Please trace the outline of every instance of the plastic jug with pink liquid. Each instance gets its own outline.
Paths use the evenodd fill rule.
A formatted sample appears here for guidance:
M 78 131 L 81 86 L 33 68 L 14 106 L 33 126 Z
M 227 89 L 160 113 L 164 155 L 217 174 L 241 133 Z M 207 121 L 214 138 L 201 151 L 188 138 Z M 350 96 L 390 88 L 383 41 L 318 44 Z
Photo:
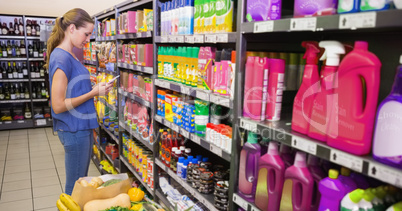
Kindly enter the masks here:
M 329 176 L 321 181 L 319 184 L 319 188 L 321 195 L 320 203 L 318 211 L 339 211 L 340 209 L 340 203 L 344 196 L 349 193 L 348 188 L 338 179 L 339 173 L 337 170 L 333 169 L 332 168 L 329 172 Z
M 266 211 L 266 210 L 273 211 L 278 211 L 280 203 L 280 197 L 282 192 L 283 184 L 285 169 L 285 165 L 280 156 L 278 150 L 278 143 L 270 141 L 268 149 L 268 152 L 260 158 L 259 162 L 258 179 L 256 191 L 255 201 L 255 205 L 260 209 Z
M 258 162 L 260 158 L 261 154 L 261 147 L 258 142 L 258 138 L 256 133 L 249 132 L 248 136 L 247 141 L 244 145 L 240 153 L 239 172 L 238 190 L 238 194 L 248 201 L 253 202 L 255 197 L 255 192 L 257 183 L 258 171 Z
M 371 148 L 371 143 L 379 92 L 381 63 L 377 56 L 368 51 L 368 43 L 363 41 L 355 41 L 354 50 L 345 56 L 338 68 L 338 79 L 335 85 L 335 95 L 338 99 L 333 103 L 332 112 L 330 120 L 327 140 L 328 145 L 356 155 L 363 155 L 369 153 Z
M 280 211 L 308 211 L 311 207 L 311 203 L 313 195 L 314 181 L 307 167 L 306 160 L 306 154 L 303 152 L 297 152 L 296 155 L 294 165 L 285 170 L 285 180 L 282 193 L 280 207 Z

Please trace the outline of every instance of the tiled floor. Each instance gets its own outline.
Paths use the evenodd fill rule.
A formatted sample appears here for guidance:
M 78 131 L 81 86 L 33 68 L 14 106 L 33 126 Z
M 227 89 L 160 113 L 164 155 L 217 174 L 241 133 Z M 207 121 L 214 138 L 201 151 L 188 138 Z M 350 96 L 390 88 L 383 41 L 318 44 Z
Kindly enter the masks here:
M 64 189 L 65 181 L 64 150 L 57 136 L 53 136 L 52 128 L 42 128 L 38 129 L 31 129 L 4 131 L 0 131 L 0 210 L 27 211 L 56 211 L 56 201 Z M 91 162 L 88 175 L 93 176 L 98 176 L 99 172 L 93 163 Z

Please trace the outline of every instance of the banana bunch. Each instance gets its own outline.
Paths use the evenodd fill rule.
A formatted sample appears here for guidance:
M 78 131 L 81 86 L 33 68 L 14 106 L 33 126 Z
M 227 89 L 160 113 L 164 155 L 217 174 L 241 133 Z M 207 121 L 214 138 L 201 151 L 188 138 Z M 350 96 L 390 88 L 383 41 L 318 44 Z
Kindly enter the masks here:
M 73 200 L 71 196 L 64 193 L 63 192 L 60 196 L 60 198 L 58 199 L 56 204 L 58 209 L 61 211 L 81 211 L 81 209 L 79 205 Z

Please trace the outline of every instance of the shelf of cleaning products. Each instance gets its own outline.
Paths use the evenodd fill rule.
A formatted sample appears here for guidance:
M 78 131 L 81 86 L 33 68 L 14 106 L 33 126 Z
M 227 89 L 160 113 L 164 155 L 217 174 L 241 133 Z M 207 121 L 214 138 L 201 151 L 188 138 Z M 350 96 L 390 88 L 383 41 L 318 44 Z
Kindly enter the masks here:
M 32 119 L 28 119 L 26 120 L 22 120 L 4 121 L 0 121 L 0 130 L 18 129 L 22 128 L 26 128 L 33 127 L 33 121 Z
M 20 103 L 31 102 L 31 100 L 29 99 L 25 99 L 23 100 L 4 100 L 0 101 L 0 104 L 11 103 Z
M 244 118 L 240 118 L 240 127 L 247 130 L 261 134 L 263 137 L 278 141 L 297 149 L 311 154 L 321 158 L 332 162 L 351 169 L 355 171 L 377 179 L 384 182 L 388 183 L 397 187 L 402 188 L 402 170 L 387 166 L 376 161 L 371 156 L 358 156 L 342 151 L 333 148 L 327 145 L 323 142 L 320 142 L 300 133 L 292 131 L 291 128 L 290 119 L 286 120 L 282 120 L 275 122 L 257 122 Z
M 122 62 L 118 63 L 117 62 L 117 66 L 120 68 L 130 69 L 131 70 L 143 72 L 149 74 L 153 74 L 153 67 L 147 67 L 143 66 L 135 65 L 124 63 L 120 63 Z
M 116 40 L 116 36 L 108 36 L 104 37 L 97 37 L 96 40 L 97 42 L 104 41 L 115 41 Z
M 191 133 L 172 122 L 169 121 L 162 117 L 158 115 L 155 115 L 155 120 L 176 132 L 180 133 L 182 135 L 186 138 L 201 146 L 205 149 L 215 154 L 229 162 L 230 162 L 231 158 L 231 154 L 227 152 L 213 144 L 208 142 L 204 139 L 200 137 L 193 133 Z
M 154 193 L 152 189 L 144 182 L 142 178 L 139 174 L 134 168 L 127 160 L 128 159 L 121 155 L 120 154 L 120 159 L 126 166 L 129 170 L 129 171 L 133 173 L 137 179 L 141 182 L 142 186 L 144 186 L 151 195 L 154 196 Z
M 98 71 L 101 72 L 109 74 L 115 76 L 117 76 L 117 72 L 105 69 L 106 68 L 99 68 L 98 66 Z
M 43 82 L 47 80 L 43 78 L 38 78 L 40 79 L 31 79 L 32 82 Z
M 84 60 L 83 59 L 83 63 L 88 65 L 92 65 L 96 66 L 97 64 L 96 65 L 97 62 L 96 61 Z
M 107 102 L 104 98 L 100 98 L 100 102 L 104 104 L 112 110 L 118 112 L 118 110 L 115 105 L 112 105 Z
M 169 210 L 175 210 L 174 207 L 169 201 L 163 193 L 162 190 L 158 189 L 155 191 L 156 195 L 161 202 L 166 206 L 167 206 Z
M 402 20 L 402 10 L 388 10 L 386 11 L 380 11 L 364 12 L 345 14 L 332 15 L 315 17 L 299 18 L 290 18 L 271 21 L 251 22 L 243 23 L 241 26 L 241 33 L 263 33 L 278 32 L 301 31 L 315 31 L 338 30 L 353 30 L 367 28 L 386 28 L 401 27 L 402 23 L 394 20 Z
M 0 61 L 26 61 L 26 58 L 0 58 Z
M 32 99 L 33 102 L 46 102 L 50 100 L 47 98 L 43 98 L 45 99 Z
M 206 90 L 202 90 L 197 88 L 191 87 L 186 86 L 178 83 L 165 80 L 161 79 L 155 79 L 155 85 L 164 88 L 184 94 L 192 96 L 208 102 L 210 102 L 230 108 L 233 108 L 233 101 L 231 101 L 229 97 L 219 95 L 207 92 Z
M 118 93 L 135 101 L 142 105 L 147 107 L 153 109 L 152 106 L 152 104 L 148 101 L 147 101 L 144 99 L 132 93 L 131 93 L 124 91 L 120 88 L 118 89 Z
M 120 173 L 120 169 L 114 165 L 114 162 L 111 157 L 107 154 L 106 153 L 105 148 L 104 150 L 105 146 L 101 146 L 100 149 L 107 159 L 111 165 L 115 168 L 118 173 Z
M 29 58 L 28 61 L 44 61 L 44 58 Z
M 236 32 L 233 32 L 229 33 L 225 33 L 207 34 L 185 35 L 178 35 L 160 36 L 156 36 L 155 38 L 155 42 L 158 43 L 188 43 L 192 44 L 197 43 L 235 43 L 236 41 Z
M 25 37 L 23 36 L 10 36 L 0 35 L 0 39 L 25 39 Z
M 234 193 L 232 199 L 234 203 L 235 203 L 242 208 L 247 211 L 260 211 L 260 209 L 259 209 L 253 204 L 248 202 L 240 196 L 238 194 Z
M 29 82 L 29 79 L 0 79 L 0 82 Z
M 135 7 L 136 7 L 152 2 L 152 0 L 127 0 L 121 3 L 116 5 L 116 9 L 117 7 L 119 11 L 123 11 L 131 9 Z
M 119 145 L 119 139 L 111 132 L 109 132 L 111 131 L 102 124 L 100 124 L 101 128 L 106 132 L 107 132 L 110 137 L 114 140 L 117 145 Z
M 116 35 L 116 38 L 119 40 L 129 39 L 144 38 L 151 38 L 153 35 L 152 31 L 148 31 L 146 32 L 131 33 L 123 34 Z
M 119 123 L 120 127 L 121 127 L 128 132 L 139 141 L 143 144 L 151 151 L 153 151 L 153 146 L 149 141 L 143 140 L 137 132 L 137 131 L 134 130 L 123 122 L 121 121 L 119 121 Z
M 217 210 L 214 206 L 214 195 L 212 194 L 202 194 L 200 193 L 189 184 L 182 179 L 168 167 L 162 163 L 159 159 L 155 158 L 155 164 L 157 165 L 163 170 L 172 178 L 178 183 L 192 195 L 199 201 L 203 204 L 210 210 Z

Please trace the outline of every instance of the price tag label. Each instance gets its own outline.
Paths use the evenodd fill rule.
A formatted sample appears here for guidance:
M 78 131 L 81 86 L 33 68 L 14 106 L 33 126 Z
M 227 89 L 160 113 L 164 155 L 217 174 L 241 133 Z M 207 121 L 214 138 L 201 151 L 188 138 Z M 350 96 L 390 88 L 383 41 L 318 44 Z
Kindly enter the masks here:
M 141 32 L 137 32 L 139 33 L 136 33 L 136 37 L 142 37 L 143 34 Z
M 341 151 L 333 149 L 331 149 L 330 156 L 330 161 L 346 167 L 358 172 L 361 173 L 363 168 L 363 160 L 358 157 L 357 157 Z
M 197 91 L 196 93 L 196 97 L 203 100 L 208 101 L 209 101 L 209 95 L 206 93 L 202 91 Z
M 215 104 L 219 104 L 219 98 L 220 100 L 219 96 L 215 95 L 216 94 L 211 94 L 210 97 L 210 102 L 211 102 Z
M 400 188 L 402 187 L 402 173 L 391 168 L 380 164 L 370 163 L 369 164 L 368 175 L 372 177 L 376 178 L 381 181 L 383 181 L 396 186 Z
M 147 37 L 151 37 L 152 36 L 152 32 L 151 31 L 147 31 L 146 34 Z
M 36 121 L 38 126 L 46 125 L 46 120 L 44 119 L 39 119 Z
M 177 125 L 172 123 L 171 125 L 172 129 L 173 130 L 177 132 L 180 132 L 180 127 Z
M 176 36 L 176 39 L 175 39 L 177 43 L 184 43 L 184 36 Z
M 238 205 L 244 209 L 247 210 L 248 203 L 241 197 L 236 194 L 233 194 L 233 201 Z
M 219 156 L 222 157 L 222 149 L 220 149 L 220 148 L 216 146 L 211 144 L 210 147 L 210 151 Z
M 257 131 L 257 124 L 253 122 L 242 119 L 241 118 L 241 123 L 240 123 L 242 128 L 243 128 L 250 131 L 255 132 Z
M 167 43 L 168 41 L 168 37 L 166 36 L 161 36 L 161 43 Z
M 24 123 L 26 122 L 23 120 L 18 120 L 17 123 L 21 123 L 19 124 Z
M 311 18 L 292 18 L 290 22 L 290 30 L 293 31 L 314 31 L 316 30 L 317 18 L 315 17 Z
M 177 41 L 176 40 L 174 36 L 168 36 L 168 41 L 169 43 L 173 43 Z
M 155 115 L 155 120 L 161 123 L 162 123 L 162 117 L 158 115 Z
M 183 86 L 181 86 L 180 89 L 181 89 L 181 93 L 188 95 L 190 95 L 190 88 Z
M 185 138 L 190 138 L 190 133 L 184 129 L 183 130 L 181 127 L 180 132 Z
M 216 43 L 217 38 L 216 35 L 212 34 L 210 35 L 205 35 L 205 42 L 208 43 Z
M 229 39 L 228 41 L 229 37 L 228 39 L 228 34 L 217 34 L 216 37 L 216 42 L 224 43 L 228 43 Z
M 196 144 L 201 145 L 201 141 L 200 137 L 194 134 L 191 134 L 194 136 L 192 138 L 193 142 L 198 143 Z
M 185 36 L 185 42 L 188 43 L 194 43 L 194 37 L 192 36 Z
M 204 36 L 202 35 L 193 35 L 194 39 L 194 43 L 204 43 Z
M 164 122 L 165 126 L 170 127 L 168 128 L 172 128 L 172 123 L 168 121 L 165 119 Z
M 7 124 L 11 124 L 13 122 L 11 121 L 6 121 L 3 123 Z
M 339 20 L 339 28 L 342 29 L 351 29 L 353 30 L 359 28 L 372 28 L 376 26 L 376 12 L 367 12 L 363 13 L 347 14 L 340 15 Z
M 292 145 L 293 147 L 301 150 L 305 152 L 307 152 L 311 154 L 316 155 L 317 149 L 317 145 L 313 142 L 309 141 L 305 139 L 293 136 L 292 139 Z
M 255 33 L 272 32 L 274 28 L 274 21 L 265 21 L 263 22 L 256 22 L 254 23 L 254 27 L 253 32 Z

